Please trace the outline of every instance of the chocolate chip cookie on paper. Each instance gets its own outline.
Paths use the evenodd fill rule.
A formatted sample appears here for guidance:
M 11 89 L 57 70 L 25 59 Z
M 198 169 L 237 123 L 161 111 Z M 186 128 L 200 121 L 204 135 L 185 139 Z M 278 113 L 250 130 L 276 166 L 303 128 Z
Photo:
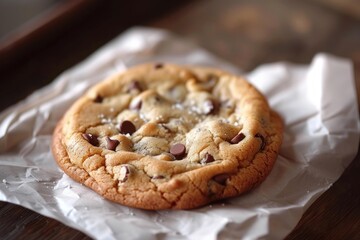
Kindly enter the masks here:
M 77 181 L 84 184 L 108 199 L 121 204 L 142 209 L 189 209 L 199 207 L 216 200 L 237 196 L 253 188 L 264 180 L 271 170 L 277 157 L 282 139 L 282 122 L 278 115 L 271 110 L 264 96 L 245 80 L 222 71 L 213 69 L 165 64 L 147 64 L 134 67 L 124 72 L 110 77 L 92 88 L 70 108 L 56 127 L 53 137 L 52 150 L 57 162 L 64 172 Z

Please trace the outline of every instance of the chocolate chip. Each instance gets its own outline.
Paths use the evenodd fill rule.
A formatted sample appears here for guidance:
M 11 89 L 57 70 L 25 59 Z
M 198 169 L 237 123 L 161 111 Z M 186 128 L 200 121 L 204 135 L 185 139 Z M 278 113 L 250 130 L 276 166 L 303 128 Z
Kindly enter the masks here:
M 163 99 L 159 96 L 157 95 L 154 97 L 156 103 L 157 102 L 162 102 Z
M 229 174 L 225 174 L 227 173 L 223 174 L 220 174 L 213 177 L 212 179 L 216 182 L 222 185 L 226 185 L 226 182 L 229 177 Z
M 201 161 L 202 164 L 205 164 L 215 161 L 214 157 L 210 154 L 208 153 L 206 153 L 204 157 Z
M 120 182 L 124 182 L 128 179 L 130 172 L 130 168 L 127 166 L 125 165 L 120 168 L 119 179 Z
M 158 63 L 154 65 L 155 70 L 156 69 L 159 69 L 163 67 L 163 64 L 162 63 Z
M 140 92 L 143 91 L 143 90 L 139 81 L 135 80 L 133 80 L 130 84 L 128 88 L 128 92 L 133 91 L 131 90 L 136 90 Z
M 103 97 L 99 95 L 97 95 L 93 101 L 96 103 L 102 103 L 103 99 Z
M 94 146 L 99 146 L 99 142 L 96 135 L 91 134 L 89 133 L 85 133 L 87 134 L 82 134 L 83 138 L 87 140 L 88 142 Z
M 266 142 L 264 137 L 259 133 L 258 132 L 255 136 L 256 138 L 260 138 L 261 142 L 260 151 L 264 150 L 265 146 L 266 146 Z
M 142 102 L 143 101 L 139 100 L 138 101 L 131 105 L 130 108 L 130 109 L 135 110 L 140 110 L 142 106 Z
M 214 100 L 206 100 L 204 103 L 204 114 L 208 115 L 216 113 L 218 110 L 218 103 Z
M 240 133 L 238 134 L 234 137 L 231 139 L 230 143 L 235 144 L 239 143 L 241 141 L 246 137 L 243 133 Z
M 178 160 L 182 159 L 186 154 L 186 148 L 183 144 L 179 143 L 178 143 L 174 145 L 170 148 L 170 153 Z
M 119 127 L 119 129 L 120 133 L 124 134 L 128 134 L 132 135 L 136 130 L 136 129 L 135 125 L 130 121 L 126 120 L 122 122 L 121 123 Z
M 115 139 L 111 139 L 108 137 L 106 137 L 107 147 L 107 149 L 114 151 L 115 151 L 116 147 L 118 146 L 120 142 L 119 141 Z
M 165 177 L 161 175 L 155 175 L 151 178 L 154 179 L 164 179 Z

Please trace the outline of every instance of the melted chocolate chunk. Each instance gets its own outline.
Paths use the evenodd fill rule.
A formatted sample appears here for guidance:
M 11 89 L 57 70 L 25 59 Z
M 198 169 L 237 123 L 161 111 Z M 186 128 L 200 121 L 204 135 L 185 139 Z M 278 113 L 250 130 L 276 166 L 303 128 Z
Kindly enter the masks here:
M 226 182 L 229 177 L 229 174 L 225 174 L 227 173 L 223 174 L 220 174 L 213 177 L 212 179 L 216 182 L 222 185 L 226 185 Z
M 127 166 L 125 165 L 121 167 L 119 177 L 119 181 L 121 182 L 125 182 L 128 178 L 130 174 L 130 168 Z
M 164 179 L 165 177 L 161 175 L 155 175 L 151 178 L 154 179 Z
M 130 121 L 126 120 L 122 122 L 121 121 L 119 128 L 120 133 L 124 134 L 128 134 L 132 135 L 136 130 L 136 129 L 135 125 Z
M 131 104 L 130 109 L 135 110 L 140 110 L 142 106 L 142 101 L 140 100 L 138 101 L 132 105 Z
M 103 97 L 99 95 L 97 95 L 93 101 L 96 103 L 102 103 L 103 99 Z
M 118 146 L 120 142 L 119 141 L 115 139 L 111 139 L 108 137 L 106 137 L 107 147 L 107 149 L 114 151 L 115 151 L 116 147 Z
M 240 133 L 238 134 L 234 137 L 231 139 L 230 143 L 235 144 L 239 143 L 241 141 L 246 137 L 243 133 Z
M 128 89 L 128 93 L 129 92 L 133 90 L 136 90 L 140 92 L 143 91 L 143 90 L 139 81 L 135 80 L 133 80 L 130 84 Z
M 208 153 L 206 153 L 204 157 L 201 161 L 202 164 L 205 164 L 215 161 L 214 157 L 210 154 Z
M 185 157 L 186 153 L 186 148 L 183 144 L 179 143 L 174 145 L 170 148 L 170 153 L 178 160 L 179 160 Z
M 264 150 L 265 146 L 266 146 L 266 142 L 264 137 L 259 133 L 258 132 L 255 136 L 256 138 L 260 138 L 261 142 L 260 151 Z
M 83 138 L 87 140 L 91 145 L 95 146 L 99 146 L 99 142 L 97 136 L 89 133 L 85 133 L 87 134 L 82 134 Z
M 219 107 L 217 102 L 214 100 L 208 100 L 204 102 L 204 114 L 208 115 L 213 114 L 215 114 L 218 110 Z
M 154 98 L 156 103 L 157 102 L 158 103 L 159 102 L 163 102 L 163 100 L 160 96 L 156 95 Z
M 154 65 L 154 68 L 157 69 L 163 68 L 164 65 L 162 63 L 158 63 Z

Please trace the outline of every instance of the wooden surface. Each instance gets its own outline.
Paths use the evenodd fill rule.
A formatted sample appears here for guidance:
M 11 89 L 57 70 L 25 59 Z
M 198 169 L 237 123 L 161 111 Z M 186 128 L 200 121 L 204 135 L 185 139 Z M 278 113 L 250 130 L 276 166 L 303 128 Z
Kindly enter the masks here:
M 141 10 L 137 1 L 127 2 L 125 6 L 123 1 L 107 1 L 108 4 L 98 3 L 96 10 L 85 14 L 57 33 L 55 38 L 47 37 L 45 41 L 19 55 L 10 63 L 0 66 L 0 76 L 3 86 L 0 90 L 0 110 L 17 102 L 35 90 L 49 83 L 63 71 L 84 59 L 95 50 L 132 25 L 144 25 L 168 29 L 177 34 L 190 39 L 248 72 L 263 63 L 278 61 L 288 61 L 307 64 L 317 52 L 326 52 L 352 59 L 354 63 L 356 83 L 359 93 L 360 79 L 360 15 L 358 1 L 343 1 L 339 0 L 325 1 L 321 0 L 289 1 L 247 1 L 237 0 L 169 1 L 156 0 L 143 3 Z M 360 156 L 358 155 L 346 170 L 339 180 L 310 207 L 287 239 L 360 239 Z M 90 239 L 86 235 L 76 230 L 69 228 L 55 220 L 47 218 L 24 208 L 0 201 L 0 239 Z
M 12 63 L 16 62 L 16 60 L 27 54 L 30 54 L 33 49 L 40 46 L 48 40 L 53 39 L 62 33 L 62 30 L 90 12 L 95 10 L 99 3 L 99 0 L 57 0 L 47 1 L 43 0 L 43 2 L 49 4 L 49 5 L 44 6 L 44 9 L 39 9 L 28 14 L 33 17 L 32 18 L 20 25 L 14 29 L 1 36 L 0 41 L 0 66 L 4 67 Z M 24 7 L 20 3 L 18 7 L 23 7 L 25 12 L 31 3 L 27 3 Z M 18 13 L 12 8 L 13 12 L 7 13 L 10 15 L 15 15 Z M 7 10 L 1 9 L 0 14 Z M 4 3 L 2 7 L 7 7 Z M 6 18 L 1 20 L 6 22 Z

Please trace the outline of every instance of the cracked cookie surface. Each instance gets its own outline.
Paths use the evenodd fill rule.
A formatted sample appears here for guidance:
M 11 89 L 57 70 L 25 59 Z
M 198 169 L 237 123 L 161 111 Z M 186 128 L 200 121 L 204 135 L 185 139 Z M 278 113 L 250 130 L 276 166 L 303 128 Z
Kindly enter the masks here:
M 277 157 L 282 139 L 282 123 L 278 115 L 270 109 L 266 100 L 254 87 L 242 78 L 214 69 L 166 64 L 147 64 L 134 67 L 124 72 L 112 76 L 92 88 L 69 109 L 56 127 L 53 137 L 52 150 L 58 164 L 69 176 L 91 188 L 108 199 L 128 206 L 146 209 L 187 209 L 199 207 L 216 200 L 236 196 L 248 191 L 263 181 L 270 172 Z

